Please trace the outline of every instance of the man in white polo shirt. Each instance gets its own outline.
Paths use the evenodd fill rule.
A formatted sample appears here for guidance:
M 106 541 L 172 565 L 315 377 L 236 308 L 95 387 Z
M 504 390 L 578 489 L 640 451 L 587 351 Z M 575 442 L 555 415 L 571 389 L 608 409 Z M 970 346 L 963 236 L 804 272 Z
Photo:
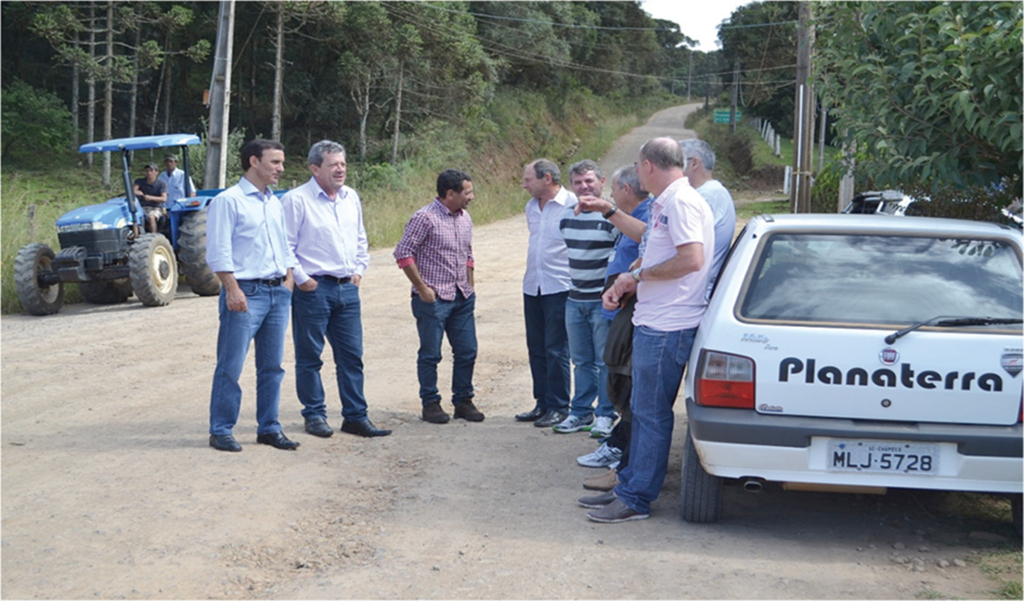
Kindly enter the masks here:
M 674 420 L 673 407 L 697 328 L 706 308 L 705 296 L 714 250 L 714 217 L 708 204 L 690 185 L 684 176 L 685 158 L 677 142 L 668 138 L 655 138 L 641 146 L 636 167 L 641 186 L 655 196 L 640 258 L 640 266 L 629 273 L 621 274 L 603 296 L 604 305 L 611 310 L 627 295 L 636 291 L 637 299 L 633 320 L 635 327 L 633 345 L 631 462 L 619 475 L 620 484 L 612 491 L 578 500 L 581 505 L 595 509 L 587 515 L 594 522 L 612 523 L 649 518 L 650 505 L 658 496 L 666 475 Z

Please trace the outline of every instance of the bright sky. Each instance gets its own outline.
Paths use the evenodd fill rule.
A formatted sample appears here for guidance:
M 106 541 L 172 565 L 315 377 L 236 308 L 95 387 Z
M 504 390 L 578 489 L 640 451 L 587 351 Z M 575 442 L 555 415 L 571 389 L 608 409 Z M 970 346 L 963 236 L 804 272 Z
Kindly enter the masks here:
M 653 17 L 678 23 L 683 34 L 699 42 L 697 49 L 703 52 L 711 52 L 719 49 L 717 34 L 717 26 L 724 20 L 728 19 L 736 8 L 748 4 L 753 0 L 642 0 L 642 7 Z

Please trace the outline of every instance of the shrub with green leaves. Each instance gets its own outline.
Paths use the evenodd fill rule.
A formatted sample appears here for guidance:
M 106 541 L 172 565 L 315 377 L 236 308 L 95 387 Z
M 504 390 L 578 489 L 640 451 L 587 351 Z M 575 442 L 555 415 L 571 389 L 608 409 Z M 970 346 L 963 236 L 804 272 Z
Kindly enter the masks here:
M 3 142 L 2 155 L 4 159 L 11 158 L 12 153 L 19 150 L 26 151 L 48 150 L 53 151 L 65 151 L 70 145 L 72 135 L 71 114 L 62 101 L 54 94 L 34 87 L 16 78 L 3 92 L 2 115 Z

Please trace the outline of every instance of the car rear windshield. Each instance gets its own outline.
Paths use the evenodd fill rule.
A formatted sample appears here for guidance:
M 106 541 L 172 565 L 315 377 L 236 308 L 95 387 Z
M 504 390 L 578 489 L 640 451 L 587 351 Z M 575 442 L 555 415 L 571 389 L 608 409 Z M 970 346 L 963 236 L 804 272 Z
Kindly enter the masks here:
M 773 234 L 764 241 L 741 304 L 741 316 L 746 319 L 889 325 L 911 324 L 938 316 L 1020 318 L 1022 313 L 1022 272 L 1020 256 L 1009 243 L 984 239 L 945 239 L 925 237 L 799 234 Z

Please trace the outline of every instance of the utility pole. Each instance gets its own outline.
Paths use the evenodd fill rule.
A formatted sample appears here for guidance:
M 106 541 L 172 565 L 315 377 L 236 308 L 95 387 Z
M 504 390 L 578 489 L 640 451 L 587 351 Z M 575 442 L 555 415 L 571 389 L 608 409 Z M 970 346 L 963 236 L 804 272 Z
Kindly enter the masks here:
M 735 133 L 736 127 L 736 119 L 737 107 L 739 96 L 739 62 L 737 59 L 734 63 L 733 83 L 732 98 L 730 112 L 730 118 L 729 122 L 730 134 Z
M 794 160 L 791 211 L 795 213 L 808 213 L 812 210 L 810 204 L 811 180 L 811 162 L 813 138 L 814 104 L 814 93 L 808 82 L 811 66 L 811 52 L 813 40 L 810 29 L 810 3 L 801 1 L 798 5 L 798 37 L 794 133 Z
M 227 153 L 227 145 L 229 129 L 231 65 L 232 59 L 234 14 L 234 0 L 222 0 L 220 4 L 215 52 L 214 65 L 211 82 L 209 101 L 210 115 L 204 182 L 204 188 L 223 188 L 226 177 Z
M 689 57 L 689 62 L 687 84 L 687 102 L 691 101 L 691 92 L 693 60 L 693 50 L 694 49 L 690 48 L 688 53 Z

